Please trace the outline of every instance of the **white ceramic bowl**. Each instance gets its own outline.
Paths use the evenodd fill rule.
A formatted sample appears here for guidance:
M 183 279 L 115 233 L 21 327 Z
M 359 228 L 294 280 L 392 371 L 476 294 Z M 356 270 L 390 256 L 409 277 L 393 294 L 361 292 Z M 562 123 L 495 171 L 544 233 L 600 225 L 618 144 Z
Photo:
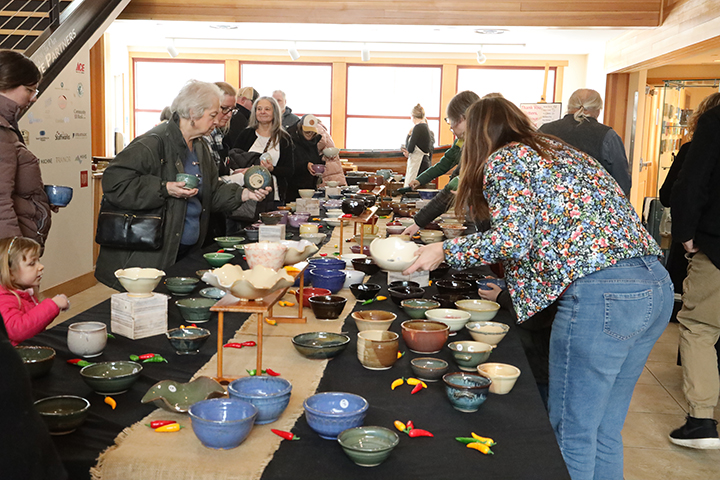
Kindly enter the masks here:
M 327 216 L 329 217 L 336 218 L 340 217 L 344 215 L 341 209 L 338 209 L 332 208 L 327 210 Z
M 101 355 L 107 343 L 107 325 L 101 322 L 77 322 L 72 324 L 68 327 L 67 338 L 68 349 L 74 354 L 87 358 L 95 357 Z
M 115 271 L 115 275 L 131 297 L 150 297 L 164 275 L 164 271 L 153 268 L 146 268 L 132 267 L 134 268 L 120 269 Z
M 442 308 L 436 308 L 436 309 L 425 310 L 425 316 L 428 320 L 432 320 L 444 323 L 450 328 L 450 335 L 453 335 L 464 327 L 470 319 L 470 313 L 462 310 Z
M 408 227 L 414 224 L 414 218 L 410 217 L 401 217 L 397 219 L 401 224 L 403 226 L 407 228 Z
M 328 147 L 322 150 L 322 152 L 324 156 L 329 157 L 333 157 L 339 154 L 340 150 L 339 148 L 335 147 Z
M 454 302 L 458 309 L 468 311 L 471 315 L 471 321 L 485 321 L 492 320 L 496 315 L 501 306 L 497 303 L 489 300 L 473 299 L 466 299 Z
M 302 239 L 304 240 L 296 241 L 284 240 L 279 242 L 287 247 L 284 259 L 284 265 L 292 265 L 305 260 L 319 250 L 318 248 L 312 241 Z
M 478 373 L 491 379 L 492 383 L 489 390 L 492 393 L 502 395 L 509 393 L 512 389 L 521 372 L 517 367 L 511 365 L 499 363 L 486 363 L 478 365 L 477 369 Z
M 333 188 L 338 186 L 339 184 L 339 182 L 337 181 L 326 181 L 325 184 L 328 187 Z
M 324 219 L 325 223 L 330 226 L 335 227 L 339 227 L 342 221 L 346 227 L 350 223 L 346 220 L 341 220 L 337 218 L 332 218 L 328 216 L 328 217 Z
M 345 281 L 342 288 L 349 288 L 350 285 L 358 283 L 362 283 L 365 274 L 361 271 L 347 269 L 349 270 L 339 270 L 345 273 L 346 277 Z
M 300 234 L 301 239 L 306 240 L 312 242 L 316 245 L 317 245 L 321 244 L 326 237 L 326 233 L 304 233 Z
M 299 189 L 298 192 L 301 198 L 312 198 L 316 190 L 312 189 Z
M 497 322 L 477 321 L 470 321 L 465 326 L 474 340 L 486 343 L 493 345 L 497 345 L 505 336 L 509 330 L 509 326 L 505 324 Z
M 418 232 L 423 243 L 428 244 L 439 242 L 444 238 L 443 232 L 438 230 L 421 230 Z
M 257 266 L 250 270 L 244 270 L 238 265 L 227 264 L 223 267 L 205 272 L 201 280 L 210 285 L 224 290 L 236 297 L 242 299 L 254 299 L 264 297 L 277 290 L 291 286 L 295 281 L 283 268 L 277 271 L 261 265 Z
M 370 252 L 371 256 L 380 267 L 381 269 L 389 271 L 403 271 L 413 264 L 416 259 L 415 253 L 419 247 L 413 242 L 404 241 L 394 237 L 389 237 L 385 239 L 374 239 L 370 245 Z
M 343 254 L 340 258 L 346 262 L 347 268 L 352 268 L 352 260 L 358 258 L 367 258 L 367 255 L 363 254 L 348 253 L 347 254 Z
M 248 267 L 252 269 L 257 266 L 264 266 L 274 270 L 278 270 L 282 268 L 285 263 L 285 258 L 288 247 L 280 242 L 272 242 L 262 241 L 262 242 L 246 244 L 244 249 Z

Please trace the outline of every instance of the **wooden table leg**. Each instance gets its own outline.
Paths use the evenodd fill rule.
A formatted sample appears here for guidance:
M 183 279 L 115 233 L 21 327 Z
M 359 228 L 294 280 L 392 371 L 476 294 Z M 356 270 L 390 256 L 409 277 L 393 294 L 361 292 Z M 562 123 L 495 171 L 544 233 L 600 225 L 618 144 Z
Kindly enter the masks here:
M 263 338 L 263 325 L 265 318 L 263 314 L 259 313 L 258 312 L 257 345 L 256 370 L 257 375 L 262 375 L 262 360 Z M 272 316 L 271 310 L 269 315 Z
M 342 255 L 343 251 L 343 246 L 344 240 L 343 231 L 344 221 L 341 217 L 340 222 L 340 230 L 339 237 L 340 235 L 339 242 L 339 252 L 340 256 Z
M 217 378 L 222 380 L 223 376 L 223 339 L 224 335 L 223 331 L 224 323 L 224 312 L 220 311 L 218 314 L 218 337 L 217 360 Z

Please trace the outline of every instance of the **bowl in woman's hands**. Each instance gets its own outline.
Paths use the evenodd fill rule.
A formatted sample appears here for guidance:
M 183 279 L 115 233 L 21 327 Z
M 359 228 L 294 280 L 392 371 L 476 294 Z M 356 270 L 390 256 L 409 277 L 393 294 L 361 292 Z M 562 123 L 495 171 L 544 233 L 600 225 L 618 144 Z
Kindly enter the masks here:
M 197 188 L 199 184 L 199 180 L 198 176 L 186 173 L 177 173 L 175 182 L 184 182 L 185 184 L 182 188 L 188 189 L 192 189 Z
M 324 156 L 329 157 L 333 157 L 339 154 L 340 150 L 339 148 L 335 147 L 328 147 L 322 150 L 322 152 Z
M 71 200 L 73 196 L 73 190 L 71 187 L 55 185 L 45 185 L 44 189 L 49 201 L 50 205 L 58 207 L 64 207 L 68 205 Z

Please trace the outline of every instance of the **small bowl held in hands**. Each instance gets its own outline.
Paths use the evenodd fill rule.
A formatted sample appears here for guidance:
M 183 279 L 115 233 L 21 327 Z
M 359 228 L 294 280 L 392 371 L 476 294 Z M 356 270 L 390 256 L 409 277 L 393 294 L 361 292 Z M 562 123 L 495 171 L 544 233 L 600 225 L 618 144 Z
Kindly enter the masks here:
M 70 202 L 73 196 L 73 189 L 67 186 L 49 185 L 45 185 L 44 188 L 50 205 L 58 207 L 63 207 L 67 206 Z

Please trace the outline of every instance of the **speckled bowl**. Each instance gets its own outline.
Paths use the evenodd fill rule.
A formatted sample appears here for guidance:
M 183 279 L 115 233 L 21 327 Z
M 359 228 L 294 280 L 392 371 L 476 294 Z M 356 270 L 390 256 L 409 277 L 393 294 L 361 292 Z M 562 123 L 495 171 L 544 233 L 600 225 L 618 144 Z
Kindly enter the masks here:
M 340 433 L 344 430 L 362 425 L 369 406 L 367 400 L 358 395 L 342 392 L 323 392 L 308 397 L 303 404 L 308 425 L 324 439 L 335 440 Z
M 308 332 L 296 336 L 292 338 L 293 345 L 300 354 L 310 359 L 325 359 L 334 357 L 341 353 L 347 346 L 350 341 L 350 337 L 343 334 L 328 332 Z
M 34 403 L 35 408 L 38 412 L 46 424 L 51 435 L 62 435 L 74 432 L 79 426 L 83 424 L 89 413 L 90 403 L 87 399 L 77 396 L 61 395 L 44 398 L 39 400 Z
M 102 362 L 89 365 L 84 367 L 80 370 L 80 374 L 85 383 L 89 386 L 97 393 L 101 395 L 117 395 L 126 392 L 138 379 L 143 369 L 142 365 L 138 363 L 130 361 L 114 361 L 112 362 Z
M 157 383 L 148 390 L 141 400 L 142 404 L 152 403 L 159 408 L 173 412 L 185 413 L 189 410 L 190 406 L 198 401 L 225 396 L 226 392 L 222 385 L 210 377 L 205 376 L 201 376 L 189 382 L 185 383 L 178 382 L 171 380 L 164 380 Z
M 210 331 L 203 328 L 189 327 L 171 329 L 166 332 L 166 336 L 178 355 L 193 355 L 199 353 L 199 350 L 205 343 L 210 336 Z
M 182 296 L 190 294 L 194 289 L 199 282 L 199 279 L 194 277 L 169 277 L 165 279 L 165 284 L 168 290 L 175 295 Z
M 477 411 L 487 398 L 489 388 L 492 382 L 490 379 L 476 373 L 462 372 L 446 373 L 443 377 L 445 385 L 446 394 L 452 406 L 457 410 L 464 413 L 471 413 Z
M 347 456 L 359 466 L 366 467 L 373 467 L 379 465 L 387 459 L 393 450 L 399 443 L 399 437 L 395 432 L 387 428 L 379 426 L 361 426 L 342 431 L 338 436 L 338 442 Z

